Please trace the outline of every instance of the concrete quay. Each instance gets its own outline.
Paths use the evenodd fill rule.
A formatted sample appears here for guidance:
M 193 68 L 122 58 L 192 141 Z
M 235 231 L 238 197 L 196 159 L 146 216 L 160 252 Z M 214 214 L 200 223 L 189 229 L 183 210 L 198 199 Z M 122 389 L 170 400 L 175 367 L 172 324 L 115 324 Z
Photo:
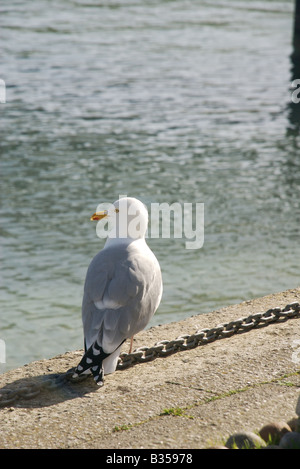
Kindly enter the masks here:
M 235 431 L 247 431 L 256 432 L 264 425 L 275 420 L 286 421 L 300 415 L 300 315 L 296 317 L 279 321 L 187 350 L 145 363 L 141 363 L 107 376 L 103 387 L 98 388 L 90 377 L 79 383 L 66 382 L 64 386 L 54 389 L 45 389 L 30 398 L 18 397 L 17 390 L 21 387 L 34 385 L 76 366 L 83 351 L 73 351 L 48 359 L 37 361 L 0 375 L 0 396 L 8 390 L 16 392 L 16 399 L 0 408 L 0 448 L 5 449 L 172 449 L 203 449 L 222 444 Z M 151 347 L 158 341 L 175 339 L 180 335 L 193 334 L 200 329 L 209 328 L 276 307 L 283 307 L 289 303 L 300 302 L 300 287 L 247 301 L 206 314 L 199 314 L 178 322 L 153 327 L 135 336 L 134 347 L 146 346 Z M 127 351 L 127 343 L 122 350 Z

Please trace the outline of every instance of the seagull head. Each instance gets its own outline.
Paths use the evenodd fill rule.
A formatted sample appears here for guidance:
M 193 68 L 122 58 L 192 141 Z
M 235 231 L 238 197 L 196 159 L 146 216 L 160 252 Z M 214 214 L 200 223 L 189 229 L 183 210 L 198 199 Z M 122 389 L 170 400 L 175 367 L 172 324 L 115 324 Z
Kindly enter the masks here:
M 138 199 L 130 197 L 123 197 L 113 202 L 107 210 L 98 211 L 92 215 L 91 220 L 101 220 L 104 218 L 108 218 L 112 223 L 112 230 L 109 231 L 108 236 L 110 238 L 140 239 L 145 237 L 148 225 L 148 212 L 146 206 Z

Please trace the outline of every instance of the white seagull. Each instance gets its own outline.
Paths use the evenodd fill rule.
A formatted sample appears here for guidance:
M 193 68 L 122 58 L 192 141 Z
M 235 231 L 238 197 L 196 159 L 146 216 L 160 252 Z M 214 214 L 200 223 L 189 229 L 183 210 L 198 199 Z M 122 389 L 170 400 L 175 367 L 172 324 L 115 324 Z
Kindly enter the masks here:
M 103 249 L 92 260 L 87 271 L 82 304 L 82 315 L 85 352 L 73 375 L 74 378 L 84 373 L 92 373 L 95 381 L 99 386 L 103 385 L 104 374 L 113 373 L 116 368 L 122 344 L 126 339 L 131 338 L 131 347 L 133 336 L 145 328 L 159 306 L 162 295 L 162 279 L 160 266 L 155 256 L 146 243 L 145 236 L 148 224 L 148 210 L 142 202 L 134 198 L 124 197 L 114 202 L 109 210 L 97 212 L 92 216 L 90 220 L 100 220 L 106 216 L 113 221 L 113 228 L 109 233 Z

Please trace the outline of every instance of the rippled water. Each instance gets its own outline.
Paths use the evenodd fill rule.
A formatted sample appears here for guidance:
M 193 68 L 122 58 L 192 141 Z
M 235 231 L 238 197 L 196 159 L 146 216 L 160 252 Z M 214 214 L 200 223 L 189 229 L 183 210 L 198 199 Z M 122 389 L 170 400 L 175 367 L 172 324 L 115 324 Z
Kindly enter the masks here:
M 198 313 L 204 313 L 226 305 L 299 285 L 299 251 L 300 187 L 299 132 L 292 118 L 290 100 L 293 1 L 150 1 L 63 1 L 30 0 L 25 2 L 5 1 L 1 5 L 2 49 L 0 76 L 6 83 L 6 104 L 0 104 L 1 120 L 1 299 L 0 338 L 6 342 L 7 369 L 83 346 L 80 310 L 84 278 L 89 261 L 102 245 L 89 218 L 100 202 L 113 202 L 121 193 L 137 197 L 149 205 L 153 202 L 205 203 L 205 242 L 201 250 L 185 250 L 185 239 L 148 239 L 149 244 L 159 258 L 164 278 L 164 294 L 162 303 L 151 324 L 170 322 Z

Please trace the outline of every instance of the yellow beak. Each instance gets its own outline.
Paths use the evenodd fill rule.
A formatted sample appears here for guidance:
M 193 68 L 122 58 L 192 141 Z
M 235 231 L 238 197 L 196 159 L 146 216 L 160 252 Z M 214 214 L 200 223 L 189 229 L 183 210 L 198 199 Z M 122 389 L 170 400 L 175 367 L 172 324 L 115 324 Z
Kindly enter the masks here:
M 91 217 L 90 219 L 91 221 L 100 220 L 106 217 L 108 214 L 107 210 L 105 210 L 103 211 L 95 212 Z

